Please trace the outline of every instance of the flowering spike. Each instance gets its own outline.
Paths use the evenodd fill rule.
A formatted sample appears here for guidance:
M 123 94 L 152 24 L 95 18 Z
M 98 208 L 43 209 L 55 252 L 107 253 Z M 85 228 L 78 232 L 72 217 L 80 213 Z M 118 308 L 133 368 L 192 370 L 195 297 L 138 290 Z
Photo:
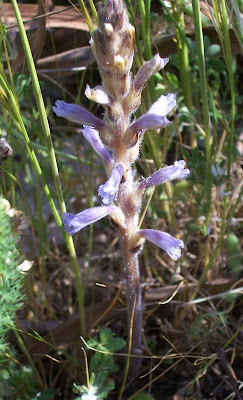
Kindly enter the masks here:
M 185 179 L 189 172 L 183 160 L 177 161 L 173 166 L 162 168 L 146 179 L 141 182 L 137 181 L 131 168 L 138 156 L 145 130 L 166 127 L 170 122 L 165 116 L 176 106 L 176 96 L 172 93 L 160 97 L 150 108 L 145 115 L 131 122 L 132 115 L 140 104 L 142 91 L 147 81 L 158 71 L 166 65 L 169 59 L 162 59 L 157 53 L 151 60 L 144 63 L 133 79 L 131 72 L 134 50 L 135 29 L 130 25 L 127 11 L 123 0 L 106 0 L 106 5 L 99 10 L 98 28 L 92 32 L 91 47 L 96 59 L 102 82 L 102 86 L 97 86 L 92 89 L 87 85 L 85 93 L 88 98 L 102 104 L 105 110 L 103 120 L 97 118 L 81 107 L 58 101 L 53 109 L 57 115 L 85 125 L 83 131 L 85 137 L 105 162 L 106 170 L 110 175 L 106 183 L 99 187 L 98 192 L 102 199 L 103 206 L 86 210 L 76 215 L 66 213 L 63 221 L 66 232 L 73 234 L 88 225 L 108 215 L 114 222 L 120 233 L 127 284 L 127 296 L 128 320 L 133 322 L 131 353 L 135 354 L 141 352 L 142 312 L 142 303 L 139 270 L 138 252 L 145 240 L 149 240 L 163 249 L 176 261 L 181 255 L 181 249 L 184 245 L 182 241 L 174 238 L 166 233 L 147 229 L 139 231 L 139 214 L 141 209 L 144 192 L 147 187 L 175 179 Z M 135 374 L 139 363 L 139 358 L 133 359 Z M 108 148 L 113 153 L 111 158 Z M 117 205 L 112 205 L 114 200 Z
M 181 248 L 184 248 L 184 243 L 180 240 L 173 237 L 170 234 L 156 230 L 149 229 L 139 230 L 138 235 L 148 240 L 162 249 L 167 252 L 167 253 L 172 259 L 176 261 L 177 260 L 181 257 Z
M 114 206 L 100 206 L 98 207 L 90 208 L 83 211 L 77 214 L 64 213 L 63 226 L 64 224 L 64 230 L 71 235 L 73 235 L 85 227 L 101 219 L 110 214 L 112 214 L 116 213 L 116 207 Z
M 106 163 L 110 164 L 113 160 L 108 150 L 105 146 L 101 139 L 97 130 L 88 126 L 84 126 L 84 128 L 82 132 L 85 138 L 90 144 L 93 148 Z
M 54 112 L 55 112 L 58 117 L 62 117 L 76 123 L 92 126 L 97 129 L 105 129 L 106 127 L 105 123 L 82 107 L 75 104 L 70 104 L 60 100 L 57 100 L 55 104 L 56 105 L 52 107 Z
M 118 163 L 113 169 L 109 178 L 107 182 L 99 187 L 98 192 L 99 195 L 102 199 L 103 204 L 108 205 L 109 205 L 115 200 L 119 187 L 119 185 L 123 175 L 124 168 L 122 163 Z
M 186 164 L 184 160 L 179 160 L 174 163 L 174 165 L 162 168 L 161 168 L 157 171 L 151 176 L 139 183 L 139 189 L 142 189 L 161 184 L 176 179 L 184 179 L 190 174 L 190 170 L 188 169 L 184 169 L 185 165 Z

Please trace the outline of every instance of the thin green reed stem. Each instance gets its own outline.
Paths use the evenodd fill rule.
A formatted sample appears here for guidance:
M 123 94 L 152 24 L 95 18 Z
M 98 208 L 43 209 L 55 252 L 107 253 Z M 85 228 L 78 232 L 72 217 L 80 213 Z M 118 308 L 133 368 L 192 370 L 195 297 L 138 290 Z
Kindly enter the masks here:
M 227 139 L 227 176 L 226 191 L 227 193 L 230 189 L 231 168 L 233 159 L 234 127 L 235 121 L 235 114 L 236 110 L 235 105 L 235 93 L 234 74 L 232 66 L 233 64 L 233 60 L 229 32 L 229 25 L 227 19 L 227 12 L 226 7 L 225 0 L 213 0 L 213 5 L 216 19 L 218 36 L 220 40 L 225 60 L 229 78 L 230 89 L 231 99 L 231 120 L 230 131 L 226 123 L 227 134 L 228 132 Z M 224 210 L 224 214 L 225 214 L 227 203 L 228 205 L 228 198 L 226 197 Z
M 210 219 L 211 201 L 211 188 L 212 184 L 211 163 L 211 154 L 210 131 L 210 120 L 208 103 L 207 88 L 207 82 L 205 65 L 204 48 L 202 26 L 200 14 L 200 7 L 199 0 L 192 0 L 193 11 L 195 31 L 196 43 L 197 47 L 198 63 L 200 82 L 201 94 L 202 98 L 203 118 L 205 135 L 206 153 L 206 192 L 207 208 L 205 225 L 208 229 Z
M 93 2 L 93 0 L 89 0 L 90 7 L 93 15 L 93 17 L 97 25 L 98 18 L 97 11 Z
M 151 7 L 151 0 L 145 0 L 145 8 L 146 12 L 145 17 L 145 29 L 146 35 L 144 39 L 145 41 L 146 57 L 149 57 L 146 59 L 148 59 L 152 58 L 153 54 L 152 53 L 151 43 L 150 26 Z
M 189 61 L 188 54 L 188 50 L 187 46 L 185 42 L 181 37 L 179 32 L 177 30 L 177 40 L 179 48 L 179 56 L 180 70 L 181 80 L 183 87 L 184 95 L 185 99 L 185 103 L 190 110 L 192 107 L 192 103 L 191 78 L 192 80 Z M 182 30 L 184 30 L 185 25 L 184 20 L 184 13 L 182 12 L 181 11 L 177 21 Z
M 55 154 L 65 159 L 65 158 L 71 161 L 76 161 L 76 163 L 79 159 L 78 157 L 72 154 L 65 153 L 61 151 L 57 150 L 55 150 Z M 43 150 L 47 152 L 47 147 L 38 143 L 33 142 L 35 141 L 30 141 L 30 146 L 31 144 L 32 148 L 43 151 Z M 80 162 L 85 165 L 92 166 L 96 168 L 100 168 L 100 166 L 90 161 L 87 161 L 82 159 Z M 18 132 L 14 132 L 13 134 L 19 139 L 24 141 L 24 139 L 22 135 Z
M 14 10 L 19 29 L 20 35 L 24 50 L 32 82 L 41 122 L 42 128 L 48 151 L 49 156 L 58 199 L 60 209 L 62 216 L 66 209 L 65 203 L 64 201 L 60 183 L 57 164 L 48 122 L 44 103 L 41 91 L 37 74 L 28 40 L 22 20 L 18 5 L 16 0 L 11 0 Z M 82 285 L 82 278 L 79 272 L 79 267 L 75 249 L 72 237 L 64 232 L 62 227 L 62 232 L 68 248 L 71 259 L 76 281 L 80 318 L 82 336 L 85 335 L 86 328 L 85 327 L 84 300 L 84 295 Z M 62 226 L 62 222 L 60 220 L 60 226 Z
M 145 42 L 146 32 L 146 13 L 145 4 L 143 0 L 138 0 L 139 10 L 141 17 L 142 34 L 142 35 L 144 39 Z
M 189 111 L 192 112 L 193 105 L 191 84 L 192 80 L 191 72 L 188 53 L 188 48 L 186 43 L 181 35 L 180 31 L 176 28 L 177 47 L 177 51 L 179 60 L 180 72 L 180 78 L 183 90 L 184 95 L 185 103 Z M 174 5 L 173 10 L 174 17 L 176 21 L 182 32 L 184 32 L 185 27 L 184 16 L 184 11 L 180 1 L 176 0 Z M 194 132 L 190 128 L 190 144 L 193 148 L 197 146 L 197 140 Z
M 153 55 L 151 45 L 150 30 L 150 26 L 151 4 L 151 0 L 138 0 L 139 10 L 141 17 L 142 32 L 144 47 L 145 60 L 147 61 L 151 59 Z M 155 79 L 153 75 L 149 80 L 148 84 L 148 88 L 146 92 L 148 98 L 149 104 L 150 105 L 155 99 L 156 98 L 154 90 L 155 88 Z
M 14 88 L 14 84 L 12 72 L 9 58 L 8 54 L 6 41 L 5 38 L 3 31 L 3 27 L 1 21 L 0 22 L 0 26 L 2 39 L 4 50 L 5 55 L 6 57 L 6 61 L 8 69 L 8 71 L 12 88 Z
M 193 48 L 190 42 L 186 36 L 183 30 L 182 30 L 177 22 L 170 11 L 170 9 L 168 8 L 163 0 L 159 0 L 159 2 L 166 12 L 170 20 L 175 26 L 180 34 L 181 38 L 183 38 L 184 42 L 186 43 L 188 48 L 190 51 L 190 55 L 195 61 L 196 59 Z
M 33 371 L 36 376 L 41 387 L 43 388 L 44 386 L 42 379 L 39 373 L 31 356 L 22 338 L 17 329 L 13 326 L 12 327 L 13 331 L 15 335 L 19 345 L 23 353 L 26 357 L 28 360 L 31 366 Z
M 229 191 L 230 189 L 231 167 L 233 158 L 234 128 L 235 118 L 235 95 L 234 78 L 234 74 L 232 66 L 233 64 L 233 59 L 232 55 L 230 39 L 229 34 L 229 26 L 227 20 L 227 13 L 226 9 L 225 0 L 221 0 L 222 12 L 222 26 L 224 35 L 225 45 L 225 56 L 227 69 L 228 71 L 230 87 L 231 97 L 231 126 L 230 133 L 228 137 L 228 155 L 227 160 L 228 162 L 227 167 L 227 171 L 228 181 L 226 187 L 226 191 Z
M 225 127 L 227 135 L 227 173 L 226 192 L 230 192 L 230 186 L 231 168 L 233 156 L 234 131 L 235 109 L 235 99 L 234 78 L 233 67 L 232 69 L 233 61 L 229 33 L 229 28 L 227 20 L 227 14 L 225 2 L 224 0 L 213 0 L 213 4 L 215 19 L 215 26 L 221 45 L 224 57 L 229 78 L 231 98 L 231 124 L 229 130 L 227 122 L 225 123 Z M 222 218 L 222 225 L 223 227 L 226 216 L 227 207 L 229 200 L 228 196 L 225 196 L 224 201 L 223 213 Z
M 139 40 L 137 29 L 135 31 L 135 40 L 137 51 L 134 56 L 138 68 L 139 67 L 143 64 L 143 54 L 141 44 Z M 136 27 L 136 18 L 132 3 L 132 1 L 131 0 L 127 0 L 128 2 L 128 9 L 131 17 L 132 23 L 133 26 Z M 138 54 L 138 58 L 137 56 Z
M 85 4 L 83 0 L 78 0 L 81 10 L 83 17 L 84 17 L 89 28 L 89 30 L 91 33 L 94 29 L 92 21 L 90 17 L 90 15 Z M 96 18 L 95 18 L 97 21 L 97 11 L 96 14 Z

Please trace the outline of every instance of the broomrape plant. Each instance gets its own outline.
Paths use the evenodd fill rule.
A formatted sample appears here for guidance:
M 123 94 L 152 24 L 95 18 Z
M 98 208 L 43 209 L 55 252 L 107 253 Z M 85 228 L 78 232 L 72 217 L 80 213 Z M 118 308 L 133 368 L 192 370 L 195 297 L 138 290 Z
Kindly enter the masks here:
M 135 28 L 129 23 L 127 11 L 122 0 L 108 0 L 106 6 L 99 12 L 98 29 L 92 32 L 91 44 L 93 52 L 97 62 L 102 81 L 102 85 L 91 88 L 87 85 L 85 92 L 87 98 L 100 104 L 104 107 L 104 113 L 103 120 L 93 115 L 83 107 L 58 100 L 53 108 L 55 115 L 83 125 L 82 134 L 102 159 L 109 179 L 97 189 L 102 205 L 82 211 L 76 215 L 65 213 L 63 222 L 65 231 L 71 235 L 108 215 L 120 233 L 127 287 L 128 320 L 130 325 L 133 316 L 132 353 L 141 354 L 142 344 L 141 338 L 142 328 L 142 306 L 138 255 L 142 248 L 144 241 L 148 240 L 167 252 L 173 260 L 177 260 L 181 255 L 181 250 L 184 246 L 183 241 L 179 240 L 164 232 L 150 229 L 139 229 L 139 216 L 145 191 L 150 187 L 176 179 L 185 179 L 189 173 L 183 160 L 177 161 L 171 166 L 161 168 L 150 177 L 135 179 L 136 172 L 132 167 L 138 157 L 140 148 L 145 132 L 151 129 L 164 128 L 171 123 L 165 116 L 176 106 L 176 95 L 172 93 L 160 97 L 149 109 L 146 114 L 135 120 L 132 116 L 141 103 L 141 94 L 148 80 L 168 63 L 169 59 L 161 59 L 158 53 L 149 61 L 142 65 L 134 78 L 130 72 L 133 61 Z

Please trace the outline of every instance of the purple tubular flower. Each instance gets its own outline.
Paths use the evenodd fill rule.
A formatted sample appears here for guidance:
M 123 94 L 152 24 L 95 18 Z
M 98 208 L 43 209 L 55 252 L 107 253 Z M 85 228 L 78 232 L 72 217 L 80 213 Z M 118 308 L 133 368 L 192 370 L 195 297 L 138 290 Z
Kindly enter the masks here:
M 100 206 L 98 207 L 90 208 L 83 211 L 77 214 L 64 213 L 64 217 L 63 221 L 64 229 L 68 234 L 73 235 L 85 227 L 103 218 L 111 213 L 112 213 L 114 206 Z
M 123 175 L 123 169 L 124 171 L 123 165 L 122 163 L 118 163 L 113 169 L 109 178 L 107 182 L 99 187 L 98 192 L 99 195 L 102 199 L 103 204 L 108 205 L 109 205 L 115 200 L 119 187 L 119 185 Z
M 155 186 L 175 179 L 184 179 L 190 174 L 190 170 L 188 169 L 184 169 L 185 165 L 185 161 L 183 160 L 179 160 L 174 163 L 174 165 L 162 168 L 161 168 L 157 171 L 151 176 L 139 183 L 139 189 L 142 189 L 147 188 L 151 186 Z
M 82 107 L 75 104 L 69 104 L 61 100 L 57 100 L 55 104 L 52 108 L 58 117 L 62 117 L 67 119 L 73 122 L 77 123 L 91 126 L 99 130 L 103 128 L 104 129 L 106 125 L 103 121 L 96 117 L 92 114 Z
M 113 160 L 108 150 L 103 143 L 101 139 L 97 130 L 88 126 L 84 126 L 82 132 L 85 138 L 90 144 L 93 148 L 106 163 L 110 164 Z
M 149 229 L 139 230 L 138 234 L 142 237 L 148 240 L 162 249 L 167 252 L 167 253 L 172 259 L 176 261 L 177 260 L 181 257 L 181 248 L 184 248 L 184 243 L 180 240 L 173 237 L 170 234 L 156 230 Z
M 142 116 L 130 126 L 129 130 L 137 132 L 143 130 L 150 129 L 154 129 L 159 127 L 162 128 L 166 127 L 170 122 L 165 116 L 175 107 L 176 103 L 176 94 L 170 93 L 165 96 L 163 95 L 151 106 L 147 113 Z

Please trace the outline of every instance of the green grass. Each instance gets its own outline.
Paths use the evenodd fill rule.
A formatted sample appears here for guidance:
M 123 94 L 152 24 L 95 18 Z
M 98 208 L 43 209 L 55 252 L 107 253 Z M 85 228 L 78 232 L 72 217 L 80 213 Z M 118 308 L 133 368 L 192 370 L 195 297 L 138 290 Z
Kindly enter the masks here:
M 168 23 L 161 35 L 160 40 L 175 31 L 176 49 L 164 71 L 155 75 L 144 92 L 140 109 L 137 116 L 145 112 L 155 99 L 169 91 L 177 93 L 177 109 L 169 116 L 173 123 L 164 131 L 147 133 L 137 165 L 138 174 L 147 176 L 163 165 L 183 158 L 192 172 L 188 181 L 164 185 L 147 194 L 145 202 L 147 208 L 146 227 L 165 230 L 172 234 L 177 232 L 186 245 L 181 259 L 175 264 L 154 247 L 146 246 L 141 259 L 144 296 L 150 295 L 144 309 L 144 341 L 148 348 L 141 379 L 137 378 L 132 388 L 126 368 L 128 346 L 123 315 L 125 306 L 123 290 L 117 291 L 122 279 L 120 266 L 122 262 L 117 235 L 107 222 L 85 231 L 78 237 L 73 238 L 64 232 L 62 222 L 63 212 L 72 208 L 77 211 L 95 205 L 97 188 L 104 176 L 100 162 L 80 136 L 76 126 L 55 119 L 50 108 L 56 98 L 62 98 L 62 91 L 68 92 L 100 117 L 102 110 L 88 103 L 83 94 L 86 82 L 93 86 L 100 83 L 95 64 L 89 65 L 85 71 L 57 80 L 60 88 L 41 80 L 37 73 L 25 27 L 16 0 L 11 0 L 16 17 L 26 65 L 13 74 L 14 44 L 10 29 L 1 24 L 0 33 L 0 129 L 14 150 L 14 155 L 0 164 L 0 194 L 31 220 L 27 247 L 24 241 L 14 243 L 13 262 L 16 268 L 16 252 L 26 258 L 33 257 L 34 265 L 24 279 L 25 298 L 22 314 L 19 310 L 19 302 L 11 302 L 11 326 L 6 330 L 13 329 L 15 317 L 50 327 L 55 323 L 65 321 L 58 333 L 54 330 L 48 337 L 25 330 L 21 322 L 15 338 L 16 353 L 11 353 L 12 362 L 8 364 L 8 374 L 16 370 L 16 364 L 22 368 L 14 383 L 18 386 L 25 362 L 31 367 L 33 384 L 26 369 L 27 386 L 43 391 L 52 391 L 43 398 L 76 398 L 71 388 L 74 382 L 82 395 L 84 385 L 89 388 L 92 372 L 97 377 L 100 371 L 93 368 L 92 358 L 101 350 L 109 353 L 104 381 L 98 383 L 104 392 L 110 381 L 110 399 L 140 399 L 139 392 L 149 399 L 158 399 L 160 387 L 168 384 L 168 398 L 174 394 L 169 388 L 175 379 L 177 391 L 186 378 L 188 400 L 198 396 L 198 383 L 205 399 L 207 395 L 207 376 L 216 380 L 212 367 L 215 362 L 219 371 L 221 367 L 220 358 L 215 356 L 214 342 L 218 341 L 222 349 L 236 352 L 235 361 L 232 366 L 238 371 L 238 336 L 240 329 L 237 315 L 241 261 L 239 208 L 242 196 L 242 183 L 239 149 L 242 140 L 239 136 L 240 116 L 238 106 L 241 102 L 238 59 L 232 54 L 229 17 L 237 40 L 242 40 L 239 25 L 239 12 L 241 4 L 235 0 L 233 11 L 225 0 L 212 0 L 213 20 L 205 20 L 201 13 L 199 0 L 192 0 L 192 11 L 180 1 L 127 1 L 131 23 L 136 26 L 135 49 L 133 73 L 160 48 L 159 41 L 154 43 L 153 24 L 161 25 L 161 18 Z M 79 336 L 102 343 L 102 334 L 108 326 L 119 337 L 127 340 L 124 354 L 117 355 L 115 348 L 108 351 L 97 344 L 96 353 L 85 347 L 88 363 L 84 362 Z M 91 32 L 94 28 L 97 18 L 96 3 L 90 0 L 89 4 L 79 1 L 79 6 Z M 4 234 L 10 238 L 9 223 L 0 225 L 0 246 L 11 247 Z M 217 32 L 218 43 L 212 43 L 204 28 L 205 23 Z M 0 354 L 0 366 L 4 364 L 10 351 L 8 347 Z M 189 16 L 196 33 L 193 37 L 188 34 L 187 24 Z M 6 262 L 6 255 L 0 252 L 0 271 Z M 9 284 L 18 291 L 20 284 L 10 277 Z M 199 337 L 205 325 L 209 333 L 200 342 Z M 116 360 L 119 370 L 112 375 L 111 367 Z M 95 310 L 104 299 L 104 309 Z M 225 385 L 225 396 L 233 391 Z M 206 302 L 196 303 L 196 299 L 208 298 Z M 219 286 L 222 281 L 227 281 L 227 288 Z M 48 354 L 37 359 L 35 353 Z M 213 298 L 215 281 L 217 297 Z M 167 286 L 172 286 L 172 292 L 166 291 Z M 71 335 L 76 331 L 76 341 Z M 0 273 L 0 289 L 3 279 Z M 224 295 L 228 290 L 232 297 Z M 28 341 L 31 334 L 33 344 Z M 158 287 L 162 297 L 158 297 Z

